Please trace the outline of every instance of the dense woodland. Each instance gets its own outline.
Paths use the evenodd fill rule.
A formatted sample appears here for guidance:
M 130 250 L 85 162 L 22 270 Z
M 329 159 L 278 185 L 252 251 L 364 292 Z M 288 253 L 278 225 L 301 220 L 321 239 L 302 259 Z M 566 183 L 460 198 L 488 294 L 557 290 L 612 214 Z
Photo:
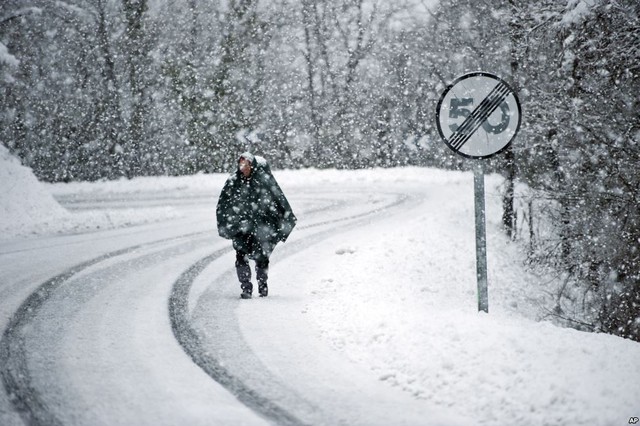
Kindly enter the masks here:
M 511 148 L 485 166 L 505 176 L 503 219 L 506 233 L 528 249 L 531 265 L 553 275 L 558 287 L 552 305 L 542 307 L 549 315 L 580 329 L 607 332 L 640 341 L 640 3 L 636 0 L 451 0 L 440 4 L 417 0 L 208 0 L 4 0 L 0 5 L 0 140 L 44 181 L 54 182 L 229 171 L 239 152 L 248 149 L 267 157 L 275 168 L 357 168 L 413 165 L 466 169 L 471 162 L 451 153 L 440 140 L 435 127 L 435 109 L 440 94 L 456 77 L 479 69 L 499 75 L 517 89 L 523 108 L 523 126 Z

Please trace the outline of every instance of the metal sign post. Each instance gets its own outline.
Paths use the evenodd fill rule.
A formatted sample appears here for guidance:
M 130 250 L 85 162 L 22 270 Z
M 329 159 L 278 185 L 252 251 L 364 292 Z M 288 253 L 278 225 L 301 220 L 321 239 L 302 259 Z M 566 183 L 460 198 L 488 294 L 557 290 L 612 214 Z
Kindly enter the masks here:
M 484 174 L 483 162 L 476 162 L 474 169 L 474 197 L 475 217 L 476 239 L 476 270 L 478 294 L 478 310 L 488 312 L 488 290 L 486 244 L 486 228 Z
M 519 129 L 521 121 L 521 110 L 519 100 L 514 90 L 504 81 L 495 75 L 483 72 L 476 72 L 461 76 L 446 88 L 439 101 L 436 113 L 437 128 L 445 144 L 457 154 L 467 158 L 480 160 L 493 156 L 506 149 L 513 140 Z M 478 310 L 488 312 L 488 294 L 487 265 L 484 167 L 481 161 L 474 163 L 474 195 L 476 238 L 476 255 L 478 298 Z

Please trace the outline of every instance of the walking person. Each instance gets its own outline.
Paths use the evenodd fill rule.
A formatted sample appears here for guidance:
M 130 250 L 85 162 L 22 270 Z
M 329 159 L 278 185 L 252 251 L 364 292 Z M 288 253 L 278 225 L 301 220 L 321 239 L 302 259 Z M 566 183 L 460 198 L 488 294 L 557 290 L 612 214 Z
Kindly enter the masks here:
M 262 157 L 246 152 L 240 155 L 236 169 L 228 178 L 221 192 L 216 209 L 218 234 L 225 239 L 231 239 L 236 253 L 235 267 L 242 291 L 241 296 L 245 300 L 252 297 L 253 285 L 251 281 L 251 270 L 249 259 L 254 260 L 259 295 L 265 298 L 268 294 L 268 281 L 269 258 L 277 243 L 285 241 L 295 226 L 297 220 L 283 192 L 271 172 L 267 161 Z

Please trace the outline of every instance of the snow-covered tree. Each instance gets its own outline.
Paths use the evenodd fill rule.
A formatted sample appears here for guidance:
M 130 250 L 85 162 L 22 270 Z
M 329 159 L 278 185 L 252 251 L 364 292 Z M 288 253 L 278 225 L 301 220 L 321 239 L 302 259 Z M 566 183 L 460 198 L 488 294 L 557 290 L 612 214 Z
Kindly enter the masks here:
M 570 1 L 564 4 L 531 2 L 528 11 L 526 55 L 523 60 L 527 97 L 526 109 L 528 124 L 525 128 L 525 140 L 519 151 L 517 163 L 520 176 L 533 188 L 539 209 L 528 219 L 552 223 L 557 231 L 538 239 L 538 248 L 533 259 L 544 260 L 563 274 L 554 313 L 576 324 L 640 340 L 640 238 L 637 213 L 639 176 L 632 165 L 638 158 L 638 92 L 638 65 L 640 40 L 639 19 L 640 8 L 636 2 Z

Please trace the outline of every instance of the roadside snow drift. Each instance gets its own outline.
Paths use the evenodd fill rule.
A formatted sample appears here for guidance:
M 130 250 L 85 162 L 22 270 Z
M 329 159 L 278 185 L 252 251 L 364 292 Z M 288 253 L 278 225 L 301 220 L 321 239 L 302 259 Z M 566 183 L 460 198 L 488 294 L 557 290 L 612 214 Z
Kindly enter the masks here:
M 17 235 L 25 233 L 36 233 L 56 224 L 69 220 L 71 216 L 67 210 L 60 206 L 49 192 L 36 178 L 30 169 L 21 165 L 19 160 L 11 155 L 6 147 L 0 144 L 0 205 L 0 234 L 5 236 Z
M 8 152 L 7 148 L 0 144 L 0 240 L 19 237 L 68 233 L 74 233 L 117 228 L 154 222 L 178 217 L 181 215 L 170 207 L 161 207 L 131 208 L 123 207 L 116 209 L 105 210 L 98 204 L 89 209 L 72 214 L 58 203 L 51 192 L 52 188 L 60 187 L 64 188 L 65 184 L 53 185 L 45 184 L 38 181 L 31 169 L 22 165 L 19 160 Z M 92 184 L 93 189 L 101 184 Z

